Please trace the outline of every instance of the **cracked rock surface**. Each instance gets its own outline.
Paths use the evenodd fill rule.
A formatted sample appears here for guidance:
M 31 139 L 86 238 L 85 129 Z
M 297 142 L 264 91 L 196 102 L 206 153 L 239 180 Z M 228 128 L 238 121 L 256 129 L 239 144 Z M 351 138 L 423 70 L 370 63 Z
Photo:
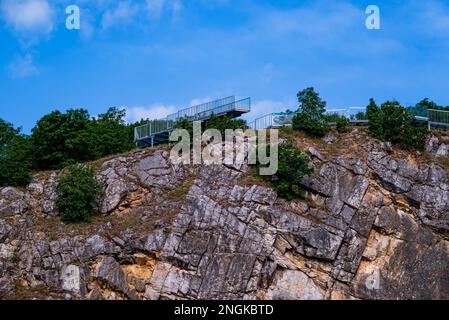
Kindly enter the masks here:
M 327 147 L 308 141 L 308 145 L 298 144 L 305 150 L 313 150 L 314 173 L 303 180 L 308 199 L 289 202 L 278 197 L 273 189 L 253 179 L 245 166 L 237 168 L 227 165 L 190 166 L 171 164 L 168 150 L 145 150 L 118 157 L 100 164 L 96 175 L 104 187 L 100 210 L 91 225 L 65 225 L 61 223 L 54 203 L 58 172 L 37 176 L 26 189 L 0 188 L 0 298 L 81 299 L 427 299 L 449 299 L 449 185 L 447 171 L 434 161 L 420 161 L 420 155 L 401 153 L 387 144 L 370 139 L 359 144 L 355 153 L 325 151 L 339 143 L 336 135 L 331 144 L 323 142 Z M 443 153 L 432 140 L 428 150 L 436 150 L 434 155 Z M 357 142 L 361 134 L 356 131 L 347 136 Z

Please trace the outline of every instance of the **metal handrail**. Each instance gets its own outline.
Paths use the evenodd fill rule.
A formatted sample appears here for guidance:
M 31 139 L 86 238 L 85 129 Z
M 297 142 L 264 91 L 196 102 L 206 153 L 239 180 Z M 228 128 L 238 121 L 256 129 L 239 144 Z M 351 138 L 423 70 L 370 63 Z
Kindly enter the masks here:
M 248 123 L 248 127 L 255 130 L 258 130 L 292 125 L 292 121 L 294 116 L 299 112 L 295 111 L 296 112 L 284 113 L 281 115 L 278 113 L 270 113 L 260 117 Z M 351 108 L 332 109 L 326 110 L 326 114 L 338 114 L 349 118 L 354 114 L 353 110 L 359 110 L 361 111 L 367 109 L 364 107 L 349 107 Z M 350 120 L 356 123 L 364 123 L 364 121 Z
M 197 114 L 226 105 L 230 104 L 235 102 L 235 96 L 231 96 L 224 98 L 205 103 L 187 108 L 179 110 L 178 112 L 171 114 L 165 118 L 168 120 L 177 120 L 183 118 L 189 118 L 193 117 Z
M 232 111 L 246 112 L 250 111 L 251 102 L 250 98 L 243 99 L 236 101 L 234 97 L 229 97 L 204 104 L 196 107 L 185 109 L 180 112 L 171 115 L 164 119 L 158 120 L 151 120 L 146 124 L 135 128 L 134 133 L 135 141 L 145 139 L 157 134 L 163 133 L 172 130 L 177 121 L 181 119 L 186 119 L 190 121 L 205 121 L 213 115 L 220 116 Z M 222 106 L 221 104 L 227 101 L 233 101 Z M 205 110 L 206 106 L 213 107 L 213 109 Z M 192 113 L 191 110 L 196 110 L 198 113 Z
M 278 127 L 283 126 L 288 126 L 292 124 L 288 120 L 283 123 L 279 121 L 278 122 L 274 121 L 274 117 L 277 113 L 270 113 L 255 119 L 247 124 L 248 127 L 255 130 L 259 130 Z M 444 110 L 428 109 L 428 116 L 426 117 L 414 116 L 415 120 L 419 122 L 428 122 L 430 126 L 430 124 L 441 125 L 445 127 L 449 127 L 449 110 Z M 330 109 L 326 111 L 326 114 L 338 114 L 349 118 L 349 122 L 356 125 L 359 124 L 368 124 L 368 120 L 364 119 L 359 120 L 351 118 L 351 116 L 356 114 L 350 111 L 356 110 L 363 111 L 367 109 L 363 107 L 349 107 L 351 108 L 339 109 Z M 290 113 L 292 118 L 297 112 L 298 111 Z M 335 125 L 334 121 L 329 123 L 329 125 Z
M 447 110 L 428 109 L 428 121 L 432 123 L 439 124 L 449 124 L 449 111 Z

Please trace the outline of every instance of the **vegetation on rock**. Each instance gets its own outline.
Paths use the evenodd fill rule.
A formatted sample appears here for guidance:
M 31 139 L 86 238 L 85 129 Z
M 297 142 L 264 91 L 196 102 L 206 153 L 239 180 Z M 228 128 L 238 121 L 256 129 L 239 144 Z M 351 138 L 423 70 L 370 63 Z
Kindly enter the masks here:
M 369 128 L 371 133 L 374 137 L 384 141 L 388 141 L 400 144 L 406 147 L 413 147 L 419 149 L 423 148 L 428 131 L 426 126 L 414 124 L 414 118 L 411 112 L 406 108 L 402 106 L 396 101 L 392 102 L 388 101 L 382 104 L 380 108 L 371 99 L 370 104 L 367 108 L 367 115 L 369 122 Z
M 338 132 L 341 133 L 346 133 L 350 131 L 350 125 L 349 121 L 346 117 L 342 116 L 341 116 L 337 119 L 336 123 L 336 127 Z
M 291 200 L 298 197 L 303 198 L 304 196 L 304 192 L 301 186 L 302 181 L 305 175 L 310 174 L 314 171 L 309 164 L 309 157 L 302 151 L 298 148 L 296 146 L 292 140 L 288 140 L 279 145 L 278 171 L 273 176 L 261 176 L 264 178 L 269 180 L 274 186 L 279 196 Z
M 56 201 L 56 205 L 61 215 L 63 221 L 68 222 L 90 222 L 91 218 L 91 213 L 99 207 L 97 200 L 101 190 L 100 185 L 95 177 L 93 168 L 85 165 L 76 164 L 68 167 L 60 179 L 56 191 L 58 197 Z
M 325 114 L 326 108 L 326 102 L 321 99 L 318 93 L 314 92 L 314 88 L 310 87 L 298 92 L 299 109 L 297 114 L 293 117 L 293 129 L 298 130 L 302 130 L 313 136 L 320 137 L 324 136 L 328 130 Z
M 29 139 L 25 135 L 21 134 L 20 129 L 14 128 L 12 124 L 8 123 L 1 119 L 0 120 L 0 186 L 18 186 L 25 185 L 30 182 L 31 178 L 30 174 L 31 168 L 31 160 L 29 156 L 30 147 L 31 147 Z
M 33 148 L 32 152 L 34 164 L 36 169 L 56 169 L 76 163 L 93 160 L 110 155 L 125 152 L 133 148 L 134 145 L 129 133 L 132 129 L 125 123 L 124 119 L 126 115 L 125 110 L 120 110 L 116 108 L 111 108 L 105 113 L 100 115 L 96 118 L 90 118 L 88 111 L 84 109 L 71 109 L 64 113 L 55 111 L 45 116 L 37 122 L 36 126 L 32 131 L 31 137 Z

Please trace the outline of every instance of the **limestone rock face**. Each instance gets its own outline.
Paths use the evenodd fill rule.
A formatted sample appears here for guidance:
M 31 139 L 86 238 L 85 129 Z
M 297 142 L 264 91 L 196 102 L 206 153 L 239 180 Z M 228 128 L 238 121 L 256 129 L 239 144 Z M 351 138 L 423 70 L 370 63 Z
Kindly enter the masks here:
M 125 274 L 121 268 L 121 266 L 113 257 L 107 256 L 103 257 L 95 269 L 94 274 L 95 279 L 101 283 L 105 286 L 113 290 L 124 293 L 128 293 L 128 285 L 126 281 Z
M 447 157 L 449 154 L 449 140 L 446 136 L 441 137 L 441 139 L 434 135 L 431 135 L 429 139 L 427 141 L 425 147 L 426 151 L 430 153 L 433 157 Z
M 80 269 L 78 266 L 74 265 L 67 265 L 61 272 L 61 287 L 63 290 L 71 292 L 75 294 L 80 294 L 81 292 L 81 283 L 82 281 L 80 273 Z
M 267 298 L 277 300 L 320 300 L 324 299 L 324 291 L 319 287 L 303 272 L 294 270 L 286 270 L 279 272 L 273 283 L 273 287 L 268 289 Z
M 103 196 L 100 209 L 101 213 L 106 214 L 110 213 L 119 206 L 121 202 L 129 193 L 137 190 L 137 188 L 134 177 L 128 176 L 129 168 L 128 170 L 129 163 L 132 163 L 133 159 L 129 159 L 122 157 L 105 162 L 102 166 L 102 170 L 98 176 L 97 179 L 102 182 L 104 189 Z
M 0 188 L 0 298 L 16 298 L 19 294 L 17 287 L 26 288 L 27 298 L 119 299 L 449 299 L 449 184 L 446 170 L 435 162 L 423 159 L 419 154 L 402 153 L 389 145 L 365 137 L 355 153 L 344 152 L 330 153 L 322 146 L 310 142 L 303 148 L 313 154 L 314 173 L 303 179 L 308 199 L 289 202 L 278 197 L 273 189 L 246 178 L 250 175 L 246 166 L 217 165 L 190 166 L 170 163 L 168 150 L 145 150 L 109 160 L 98 166 L 97 178 L 105 188 L 100 202 L 102 215 L 94 218 L 92 225 L 65 226 L 60 220 L 54 204 L 58 172 L 45 177 L 37 176 L 25 190 Z M 346 139 L 339 138 L 326 147 L 333 148 Z M 363 132 L 355 130 L 357 137 L 363 137 Z
M 0 217 L 4 217 L 23 214 L 28 208 L 28 204 L 29 198 L 27 194 L 15 188 L 9 187 L 5 187 L 7 188 L 0 189 Z

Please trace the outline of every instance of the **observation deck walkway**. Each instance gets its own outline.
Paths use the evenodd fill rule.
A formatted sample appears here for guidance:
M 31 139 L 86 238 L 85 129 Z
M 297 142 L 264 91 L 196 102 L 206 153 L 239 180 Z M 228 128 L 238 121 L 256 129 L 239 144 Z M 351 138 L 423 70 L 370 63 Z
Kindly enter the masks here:
M 186 119 L 190 121 L 205 121 L 211 118 L 212 115 L 217 116 L 230 116 L 234 118 L 250 111 L 251 109 L 251 99 L 247 98 L 236 101 L 235 96 L 228 97 L 187 108 L 178 111 L 178 112 L 171 114 L 164 119 L 156 120 L 151 120 L 146 124 L 135 128 L 134 133 L 134 139 L 139 147 L 148 147 L 168 142 L 170 134 L 173 130 L 176 122 L 182 119 Z

